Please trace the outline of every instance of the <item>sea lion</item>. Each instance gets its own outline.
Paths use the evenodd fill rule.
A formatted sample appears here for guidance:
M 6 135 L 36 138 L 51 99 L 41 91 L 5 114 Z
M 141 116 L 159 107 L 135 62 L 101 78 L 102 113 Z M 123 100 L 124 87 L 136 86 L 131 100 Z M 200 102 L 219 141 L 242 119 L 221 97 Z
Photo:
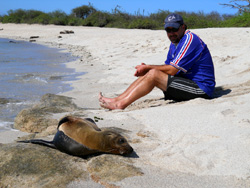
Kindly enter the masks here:
M 127 141 L 124 137 L 117 133 L 112 131 L 103 131 L 99 129 L 93 120 L 89 118 L 83 119 L 76 117 L 68 116 L 61 119 L 58 124 L 57 130 L 58 130 L 54 137 L 53 141 L 47 141 L 39 139 L 26 140 L 17 142 L 30 143 L 37 144 L 47 146 L 52 148 L 57 149 L 65 153 L 76 156 L 86 156 L 91 154 L 106 153 L 125 155 L 129 154 L 133 152 L 133 148 L 129 145 Z

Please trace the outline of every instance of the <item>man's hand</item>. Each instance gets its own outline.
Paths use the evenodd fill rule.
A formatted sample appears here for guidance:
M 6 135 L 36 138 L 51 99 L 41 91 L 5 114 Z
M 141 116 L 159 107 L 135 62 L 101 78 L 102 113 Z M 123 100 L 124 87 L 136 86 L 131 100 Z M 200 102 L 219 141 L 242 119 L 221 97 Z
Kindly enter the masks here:
M 134 75 L 134 76 L 138 76 L 137 77 L 145 75 L 149 70 L 148 66 L 144 63 L 141 63 L 141 65 L 138 65 L 135 67 L 136 71 Z

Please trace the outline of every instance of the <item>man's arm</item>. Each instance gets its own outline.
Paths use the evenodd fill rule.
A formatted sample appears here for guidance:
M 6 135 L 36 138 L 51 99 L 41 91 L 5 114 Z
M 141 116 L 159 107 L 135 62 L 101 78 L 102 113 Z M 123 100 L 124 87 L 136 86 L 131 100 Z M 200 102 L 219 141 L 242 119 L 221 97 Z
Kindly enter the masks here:
M 138 65 L 134 68 L 136 68 L 136 71 L 134 75 L 138 77 L 138 76 L 142 76 L 146 74 L 150 69 L 156 69 L 161 71 L 169 75 L 175 75 L 179 70 L 176 68 L 170 65 L 147 65 L 144 63 L 140 64 L 142 65 Z

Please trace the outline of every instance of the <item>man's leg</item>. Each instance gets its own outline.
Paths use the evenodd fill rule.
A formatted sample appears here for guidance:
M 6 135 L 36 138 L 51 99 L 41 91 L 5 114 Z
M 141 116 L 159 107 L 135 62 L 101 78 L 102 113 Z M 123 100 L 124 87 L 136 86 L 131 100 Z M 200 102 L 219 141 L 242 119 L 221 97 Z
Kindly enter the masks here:
M 126 97 L 135 87 L 136 86 L 139 84 L 144 77 L 143 75 L 142 77 L 140 77 L 133 82 L 122 94 L 117 97 L 113 98 L 108 98 L 103 96 L 102 93 L 99 93 L 99 101 L 102 102 L 115 102 L 120 100 Z
M 165 91 L 167 87 L 168 79 L 168 75 L 159 70 L 151 69 L 147 74 L 142 77 L 141 77 L 136 81 L 119 97 L 117 98 L 120 99 L 115 101 L 109 100 L 105 100 L 105 97 L 101 98 L 104 100 L 101 100 L 100 105 L 105 108 L 112 109 L 123 109 L 125 108 L 133 102 L 138 99 L 144 96 L 150 92 L 151 92 L 154 87 L 157 87 L 162 90 Z

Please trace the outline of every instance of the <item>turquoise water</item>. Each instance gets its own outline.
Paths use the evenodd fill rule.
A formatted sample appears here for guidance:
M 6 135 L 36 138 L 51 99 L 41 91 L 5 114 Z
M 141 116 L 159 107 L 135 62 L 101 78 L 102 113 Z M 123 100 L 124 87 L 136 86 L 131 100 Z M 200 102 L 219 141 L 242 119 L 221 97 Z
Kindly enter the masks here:
M 66 68 L 65 63 L 76 59 L 68 53 L 63 53 L 54 48 L 49 48 L 45 46 L 23 41 L 18 41 L 7 39 L 0 39 L 0 131 L 10 129 L 13 125 L 14 119 L 21 110 L 32 105 L 36 102 L 40 100 L 41 96 L 47 93 L 59 94 L 63 92 L 71 90 L 71 86 L 65 82 L 67 81 L 74 80 L 78 76 L 84 73 L 76 73 L 74 69 Z

